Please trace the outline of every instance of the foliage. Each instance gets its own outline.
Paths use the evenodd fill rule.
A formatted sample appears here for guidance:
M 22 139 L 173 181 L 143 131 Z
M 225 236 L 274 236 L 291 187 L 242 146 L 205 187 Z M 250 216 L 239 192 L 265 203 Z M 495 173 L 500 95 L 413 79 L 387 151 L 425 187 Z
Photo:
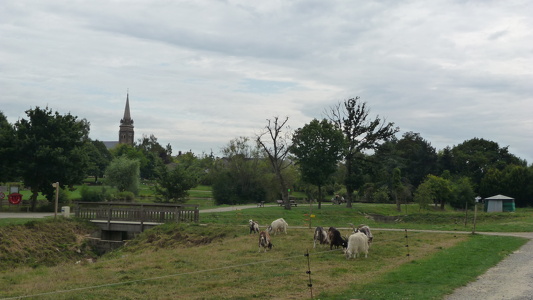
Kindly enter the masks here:
M 17 150 L 13 146 L 15 139 L 15 132 L 14 128 L 7 120 L 7 119 L 1 110 L 0 113 L 0 177 L 0 182 L 5 182 L 17 179 L 17 174 L 15 171 L 15 157 Z
M 440 208 L 443 210 L 445 204 L 450 202 L 453 198 L 452 189 L 452 185 L 450 181 L 441 177 L 433 175 L 428 175 L 426 179 L 417 189 L 415 193 L 415 200 L 422 206 L 427 204 L 427 202 L 433 202 L 435 205 L 440 204 Z
M 217 204 L 238 204 L 265 201 L 267 192 L 265 186 L 269 181 L 265 175 L 265 168 L 262 164 L 257 147 L 253 148 L 249 143 L 249 139 L 245 137 L 240 137 L 230 141 L 228 145 L 221 150 L 224 155 L 223 159 L 218 160 L 211 171 L 213 178 L 213 195 Z
M 125 191 L 129 191 L 137 195 L 139 188 L 139 180 L 140 168 L 138 160 L 129 158 L 125 156 L 121 156 L 113 159 L 107 168 L 105 173 L 106 175 L 106 181 L 109 185 L 117 187 L 120 192 Z
M 331 175 L 336 171 L 338 161 L 340 160 L 344 146 L 344 140 L 342 132 L 324 118 L 321 122 L 315 119 L 296 131 L 293 136 L 290 152 L 296 156 L 296 161 L 299 166 L 301 176 L 303 181 L 314 185 L 318 187 L 318 193 L 319 209 L 323 200 L 322 187 L 331 179 Z
M 102 186 L 97 189 L 93 189 L 86 185 L 82 185 L 79 189 L 80 194 L 81 198 L 81 201 L 86 202 L 102 202 L 109 198 L 110 194 L 105 186 Z
M 521 160 L 509 152 L 507 147 L 501 147 L 495 142 L 477 138 L 473 138 L 462 143 L 452 148 L 451 153 L 452 151 L 453 168 L 452 173 L 468 177 L 471 179 L 476 191 L 478 191 L 479 185 L 484 175 L 489 169 L 494 168 L 499 170 L 503 170 L 508 165 L 512 164 L 526 167 L 525 161 Z
M 187 171 L 183 165 L 179 164 L 171 164 L 169 165 L 162 165 L 157 170 L 157 178 L 154 187 L 158 202 L 167 202 L 184 203 L 188 194 L 188 190 L 198 185 L 197 180 L 193 173 Z
M 475 203 L 475 194 L 471 183 L 469 178 L 465 177 L 462 177 L 452 183 L 452 192 L 453 196 L 448 203 L 454 208 L 459 209 L 463 209 L 467 207 L 472 207 Z
M 37 107 L 26 111 L 28 119 L 21 119 L 15 123 L 17 154 L 14 158 L 19 165 L 17 167 L 26 186 L 31 186 L 32 192 L 32 210 L 35 210 L 38 192 L 44 193 L 50 202 L 54 198 L 55 190 L 51 183 L 58 182 L 63 187 L 79 183 L 85 178 L 88 166 L 88 157 L 85 151 L 85 145 L 88 141 L 89 125 L 87 121 L 78 119 L 70 114 L 62 115 L 47 108 L 43 109 Z
M 88 175 L 94 176 L 95 183 L 98 183 L 98 179 L 104 176 L 105 170 L 111 161 L 112 159 L 112 155 L 103 142 L 96 140 L 85 144 L 85 148 L 84 150 L 87 154 L 89 159 L 88 166 Z
M 346 167 L 345 185 L 347 190 L 347 207 L 352 207 L 352 196 L 354 191 L 358 188 L 357 183 L 357 156 L 365 150 L 375 149 L 379 146 L 381 142 L 393 136 L 400 129 L 394 127 L 394 123 L 387 123 L 378 116 L 373 120 L 368 120 L 369 110 L 366 106 L 366 102 L 360 102 L 358 97 L 346 100 L 342 105 L 340 103 L 335 107 L 331 109 L 331 113 L 330 120 L 335 123 L 337 127 L 343 131 L 346 142 L 346 146 L 344 156 Z
M 533 206 L 533 167 L 527 168 L 523 166 L 513 165 L 508 165 L 502 170 L 494 168 L 489 169 L 481 181 L 479 189 L 479 192 L 482 197 L 488 197 L 501 194 L 515 198 L 515 204 L 519 207 Z

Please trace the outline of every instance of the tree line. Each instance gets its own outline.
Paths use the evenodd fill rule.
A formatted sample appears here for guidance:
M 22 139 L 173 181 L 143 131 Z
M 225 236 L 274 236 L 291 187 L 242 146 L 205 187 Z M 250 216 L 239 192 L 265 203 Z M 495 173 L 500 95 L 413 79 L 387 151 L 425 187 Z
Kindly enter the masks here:
M 198 155 L 189 152 L 173 156 L 171 145 L 161 146 L 154 135 L 144 136 L 132 146 L 121 144 L 110 150 L 101 141 L 89 139 L 90 122 L 68 114 L 62 115 L 47 108 L 34 108 L 26 111 L 27 117 L 10 124 L 0 110 L 0 178 L 0 182 L 20 181 L 32 191 L 31 204 L 34 211 L 39 191 L 52 201 L 55 191 L 51 184 L 58 181 L 62 188 L 72 188 L 91 175 L 97 185 L 105 176 L 105 184 L 117 187 L 120 192 L 137 195 L 141 179 L 150 180 L 158 202 L 186 202 L 188 191 L 199 184 L 211 185 L 216 204 L 239 204 L 283 199 L 286 209 L 291 209 L 289 199 L 292 191 L 304 192 L 308 201 L 316 200 L 320 207 L 326 196 L 336 194 L 346 199 L 346 206 L 350 208 L 355 201 L 364 202 L 395 203 L 399 211 L 402 203 L 418 202 L 424 208 L 432 204 L 443 208 L 447 203 L 455 208 L 472 207 L 475 196 L 488 197 L 501 193 L 514 198 L 517 206 L 529 206 L 533 204 L 533 165 L 528 167 L 526 161 L 515 156 L 495 142 L 477 138 L 438 151 L 418 133 L 408 132 L 397 138 L 399 128 L 379 116 L 371 117 L 366 103 L 357 97 L 346 100 L 326 109 L 322 120 L 315 119 L 293 131 L 289 125 L 289 117 L 267 119 L 264 129 L 254 137 L 236 137 L 221 148 L 221 157 L 216 157 L 211 153 Z M 105 200 L 102 191 L 95 201 Z

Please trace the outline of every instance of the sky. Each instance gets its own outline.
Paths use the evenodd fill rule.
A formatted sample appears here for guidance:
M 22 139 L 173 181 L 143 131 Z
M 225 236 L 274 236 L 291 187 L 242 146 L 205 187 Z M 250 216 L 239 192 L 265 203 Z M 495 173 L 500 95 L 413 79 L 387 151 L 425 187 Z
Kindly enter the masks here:
M 438 151 L 476 137 L 493 141 L 531 164 L 533 157 L 533 1 L 449 0 L 415 1 L 297 1 L 287 0 L 253 1 L 89 0 L 85 1 L 59 0 L 1 0 L 0 5 L 0 109 L 11 123 L 26 117 L 25 110 L 37 107 L 47 107 L 62 114 L 68 113 L 91 122 L 90 138 L 105 141 L 116 141 L 128 93 L 136 139 L 153 134 L 163 146 L 170 144 L 174 152 L 217 153 L 233 139 L 241 137 L 253 138 L 264 130 L 268 119 L 288 117 L 288 124 L 293 131 L 316 119 L 323 119 L 331 108 L 348 99 L 358 97 L 368 105 L 370 118 L 379 117 L 400 127 L 399 138 L 406 132 L 417 132 Z

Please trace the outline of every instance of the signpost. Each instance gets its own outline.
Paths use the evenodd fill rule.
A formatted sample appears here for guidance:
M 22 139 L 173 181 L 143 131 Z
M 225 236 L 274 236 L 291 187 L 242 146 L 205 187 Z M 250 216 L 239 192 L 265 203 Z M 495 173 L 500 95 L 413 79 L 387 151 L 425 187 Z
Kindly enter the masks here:
M 57 218 L 58 204 L 58 200 L 59 186 L 59 182 L 56 182 L 51 185 L 55 188 L 56 188 L 55 201 L 55 207 L 54 214 L 54 218 Z

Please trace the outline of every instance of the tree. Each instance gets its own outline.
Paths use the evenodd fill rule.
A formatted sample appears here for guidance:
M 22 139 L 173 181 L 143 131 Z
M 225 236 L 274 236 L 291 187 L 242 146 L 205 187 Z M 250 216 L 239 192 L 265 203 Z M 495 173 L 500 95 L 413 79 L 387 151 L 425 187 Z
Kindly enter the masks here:
M 197 185 L 197 179 L 193 174 L 189 172 L 180 164 L 171 164 L 169 165 L 162 165 L 158 168 L 157 173 L 156 185 L 154 187 L 156 194 L 162 197 L 156 200 L 163 202 L 169 202 L 182 203 L 186 202 L 186 198 L 188 197 L 188 191 Z
M 222 150 L 223 158 L 217 161 L 214 169 L 212 169 L 213 175 L 213 196 L 218 204 L 239 204 L 264 201 L 266 196 L 266 192 L 264 182 L 264 173 L 260 158 L 258 149 L 252 147 L 249 143 L 249 139 L 245 137 L 241 137 L 232 140 Z
M 423 183 L 419 185 L 415 194 L 415 199 L 421 203 L 426 203 L 431 200 L 435 205 L 440 204 L 440 209 L 444 211 L 445 204 L 451 201 L 453 196 L 452 191 L 452 183 L 447 179 L 438 176 L 432 175 L 428 175 L 426 179 Z M 425 197 L 429 199 L 421 199 L 421 197 Z
M 86 175 L 88 164 L 88 157 L 84 150 L 84 145 L 88 142 L 89 124 L 86 120 L 80 120 L 69 114 L 61 115 L 57 112 L 53 113 L 48 107 L 44 109 L 37 107 L 26 111 L 27 119 L 21 119 L 15 123 L 17 158 L 18 168 L 25 185 L 31 187 L 31 209 L 35 210 L 38 192 L 42 192 L 51 201 L 55 196 L 55 188 L 51 187 L 53 182 L 59 182 L 61 188 L 82 182 Z
M 401 169 L 403 176 L 407 178 L 412 185 L 417 186 L 421 183 L 428 174 L 436 174 L 437 170 L 437 154 L 435 148 L 427 141 L 422 138 L 419 133 L 407 132 L 403 134 L 401 139 L 397 141 L 396 147 L 397 154 L 402 161 L 402 165 Z
M 112 159 L 112 155 L 103 142 L 97 140 L 86 143 L 84 151 L 87 153 L 89 159 L 88 174 L 94 176 L 95 180 L 95 183 L 97 183 L 99 178 L 103 177 L 105 170 L 111 161 Z
M 508 151 L 508 147 L 499 148 L 498 143 L 478 138 L 473 138 L 462 143 L 452 148 L 452 152 L 453 168 L 452 173 L 463 176 L 467 176 L 471 179 L 476 191 L 478 191 L 479 185 L 484 175 L 489 169 L 494 168 L 502 170 L 508 165 L 512 164 L 526 167 L 526 162 L 520 159 Z
M 119 192 L 127 191 L 131 192 L 137 196 L 139 188 L 140 170 L 140 166 L 139 161 L 135 159 L 131 159 L 125 156 L 121 156 L 113 159 L 107 168 L 105 172 L 106 180 L 109 185 L 114 186 L 119 190 Z
M 460 178 L 452 182 L 452 192 L 453 196 L 449 203 L 453 208 L 460 209 L 467 207 L 473 207 L 475 200 L 475 194 L 471 183 L 469 178 L 465 177 Z
M 352 207 L 352 197 L 353 193 L 357 188 L 357 172 L 356 159 L 359 154 L 366 150 L 372 150 L 377 148 L 381 142 L 393 136 L 400 130 L 394 127 L 394 123 L 387 123 L 378 116 L 373 120 L 368 119 L 369 112 L 365 102 L 360 102 L 358 97 L 347 100 L 332 108 L 329 117 L 332 122 L 343 132 L 346 142 L 346 147 L 344 153 L 344 158 L 346 166 L 346 174 L 345 183 L 347 191 L 347 207 Z
M 401 212 L 401 208 L 400 195 L 401 195 L 403 190 L 403 186 L 401 180 L 402 176 L 401 175 L 401 171 L 399 168 L 395 168 L 392 173 L 392 192 L 396 205 L 396 209 Z
M 8 122 L 4 114 L 0 110 L 0 178 L 0 182 L 5 182 L 17 179 L 17 170 L 14 159 L 17 151 L 15 145 L 15 130 L 13 126 Z
M 297 163 L 300 168 L 301 176 L 303 181 L 317 186 L 318 190 L 318 208 L 320 209 L 323 198 L 322 191 L 322 187 L 330 180 L 331 176 L 336 170 L 338 161 L 340 160 L 344 146 L 344 138 L 342 132 L 332 124 L 325 119 L 319 121 L 315 119 L 296 131 L 293 137 L 290 152 L 296 156 Z
M 278 181 L 284 203 L 285 209 L 290 210 L 291 206 L 289 200 L 288 183 L 283 173 L 283 171 L 293 164 L 288 158 L 290 148 L 291 134 L 287 125 L 288 117 L 281 121 L 278 117 L 274 117 L 274 120 L 267 119 L 267 124 L 263 132 L 262 132 L 256 136 L 256 142 L 263 151 L 266 158 L 267 158 Z

